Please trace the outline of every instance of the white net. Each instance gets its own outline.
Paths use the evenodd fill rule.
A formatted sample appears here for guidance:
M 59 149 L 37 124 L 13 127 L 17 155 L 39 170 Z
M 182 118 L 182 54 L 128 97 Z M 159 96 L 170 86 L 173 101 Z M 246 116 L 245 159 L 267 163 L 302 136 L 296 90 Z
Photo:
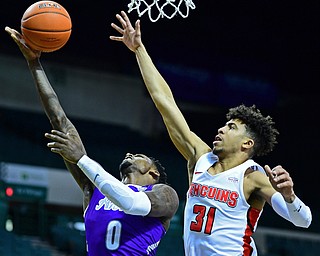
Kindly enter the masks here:
M 152 22 L 156 22 L 159 19 L 164 17 L 170 19 L 179 14 L 181 16 L 184 18 L 188 17 L 190 9 L 195 9 L 195 5 L 192 0 L 148 0 L 150 1 L 144 0 L 132 0 L 128 5 L 128 14 L 135 9 L 140 17 L 147 12 L 149 17 Z

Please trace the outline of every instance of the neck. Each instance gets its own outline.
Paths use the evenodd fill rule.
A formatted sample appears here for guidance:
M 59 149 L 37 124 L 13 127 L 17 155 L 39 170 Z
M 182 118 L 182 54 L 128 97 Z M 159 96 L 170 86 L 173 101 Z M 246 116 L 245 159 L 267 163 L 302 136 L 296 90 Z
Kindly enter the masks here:
M 127 184 L 137 184 L 133 181 L 135 180 L 129 176 L 131 175 L 127 175 L 122 178 L 122 183 Z
M 233 155 L 231 156 L 219 158 L 218 162 L 214 165 L 214 168 L 217 173 L 222 172 L 228 170 L 237 166 L 245 162 L 248 158 L 247 156 L 239 155 Z
M 144 181 L 130 174 L 127 175 L 122 178 L 122 183 L 127 184 L 133 184 L 142 186 L 149 185 L 149 183 L 147 183 Z

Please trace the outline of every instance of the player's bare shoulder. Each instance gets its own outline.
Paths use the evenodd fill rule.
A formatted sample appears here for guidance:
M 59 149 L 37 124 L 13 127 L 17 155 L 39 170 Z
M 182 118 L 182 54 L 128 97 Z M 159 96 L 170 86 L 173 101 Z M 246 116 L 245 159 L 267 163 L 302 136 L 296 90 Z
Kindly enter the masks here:
M 156 217 L 165 217 L 169 218 L 173 217 L 177 210 L 179 205 L 179 198 L 177 192 L 170 186 L 166 184 L 157 184 L 155 185 L 154 185 L 151 191 L 147 191 L 146 193 L 148 196 L 151 202 L 152 207 L 149 216 Z
M 245 173 L 244 178 L 244 192 L 247 198 L 255 191 L 259 190 L 268 184 L 268 179 L 267 175 L 257 170 L 254 170 L 250 168 L 248 168 Z
M 266 173 L 262 173 L 261 171 L 250 169 L 252 168 L 248 168 L 245 173 L 244 178 L 245 186 L 247 182 L 248 183 L 252 185 L 256 188 L 260 188 L 261 187 L 267 183 L 268 183 L 268 175 L 267 177 Z

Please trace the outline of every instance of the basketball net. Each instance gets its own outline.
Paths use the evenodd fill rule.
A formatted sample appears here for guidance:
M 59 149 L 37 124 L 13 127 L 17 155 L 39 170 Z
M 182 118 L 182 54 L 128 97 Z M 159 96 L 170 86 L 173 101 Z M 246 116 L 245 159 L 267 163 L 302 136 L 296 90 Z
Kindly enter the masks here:
M 155 22 L 159 19 L 164 17 L 170 19 L 178 14 L 184 18 L 186 18 L 189 14 L 189 9 L 195 9 L 195 4 L 190 0 L 162 0 L 165 2 L 161 5 L 160 0 L 149 0 L 147 4 L 147 0 L 132 0 L 128 5 L 128 14 L 135 9 L 140 17 L 147 12 L 148 12 L 149 19 L 153 22 Z M 154 19 L 152 12 L 156 12 L 157 15 Z M 183 13 L 180 9 L 185 8 Z M 186 6 L 182 6 L 183 3 Z

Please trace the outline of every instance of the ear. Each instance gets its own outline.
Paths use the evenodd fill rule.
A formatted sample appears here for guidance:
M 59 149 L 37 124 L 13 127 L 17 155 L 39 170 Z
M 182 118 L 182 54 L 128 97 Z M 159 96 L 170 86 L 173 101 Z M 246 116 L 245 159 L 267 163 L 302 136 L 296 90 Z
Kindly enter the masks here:
M 246 139 L 243 144 L 242 147 L 246 149 L 249 149 L 253 147 L 254 145 L 254 141 L 251 139 L 250 138 L 246 138 Z
M 160 174 L 158 170 L 154 169 L 150 169 L 149 172 L 149 173 L 153 178 L 154 180 L 158 180 L 158 179 L 160 176 Z

